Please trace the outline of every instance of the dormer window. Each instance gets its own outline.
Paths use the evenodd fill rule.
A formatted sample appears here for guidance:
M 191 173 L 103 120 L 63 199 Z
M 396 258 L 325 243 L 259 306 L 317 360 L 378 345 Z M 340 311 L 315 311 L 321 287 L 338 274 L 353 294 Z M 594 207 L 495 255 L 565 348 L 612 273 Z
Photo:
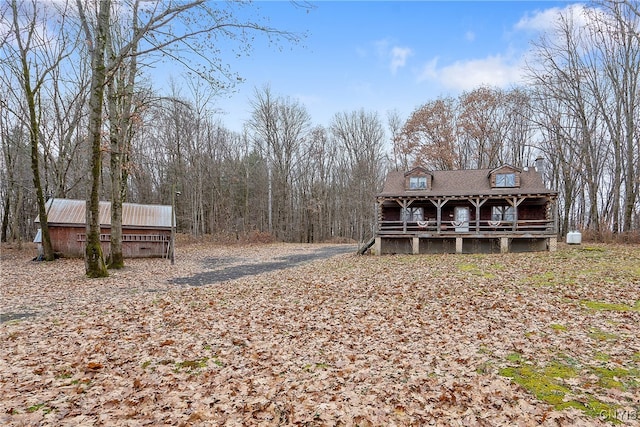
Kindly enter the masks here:
M 409 178 L 409 190 L 426 190 L 427 188 L 427 177 L 425 176 L 414 176 Z
M 432 184 L 432 174 L 428 171 L 422 167 L 415 167 L 409 171 L 404 174 L 405 179 L 404 184 L 404 189 L 407 191 L 430 191 Z
M 516 177 L 515 173 L 496 173 L 495 178 L 495 187 L 515 187 L 516 185 Z
M 489 172 L 490 183 L 492 188 L 519 188 L 521 184 L 521 170 L 512 166 L 508 165 L 503 165 L 499 167 L 494 169 Z

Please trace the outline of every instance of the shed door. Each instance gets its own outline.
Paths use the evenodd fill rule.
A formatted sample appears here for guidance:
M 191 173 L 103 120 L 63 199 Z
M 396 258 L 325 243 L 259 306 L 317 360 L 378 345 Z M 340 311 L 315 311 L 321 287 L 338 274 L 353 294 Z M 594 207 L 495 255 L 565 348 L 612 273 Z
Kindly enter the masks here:
M 469 232 L 469 223 L 470 215 L 468 207 L 455 207 L 454 212 L 454 224 L 456 232 Z

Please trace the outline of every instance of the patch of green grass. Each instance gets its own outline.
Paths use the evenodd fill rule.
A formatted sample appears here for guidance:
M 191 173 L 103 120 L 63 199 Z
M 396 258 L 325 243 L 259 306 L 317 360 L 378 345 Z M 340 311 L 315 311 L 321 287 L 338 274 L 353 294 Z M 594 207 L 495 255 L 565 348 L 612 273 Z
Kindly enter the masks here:
M 491 349 L 489 349 L 489 347 L 484 344 L 481 344 L 478 349 L 478 353 L 481 354 L 491 354 L 493 353 Z
M 477 265 L 472 263 L 458 263 L 457 267 L 459 271 L 464 272 L 471 274 L 475 276 L 479 276 L 490 279 L 497 277 L 494 274 L 486 272 Z
M 588 333 L 588 336 L 593 339 L 599 341 L 614 341 L 619 339 L 619 336 L 615 334 L 600 330 L 601 329 L 595 328 L 591 328 Z
M 628 369 L 621 367 L 610 368 L 606 367 L 594 367 L 589 370 L 594 374 L 598 376 L 598 385 L 605 388 L 614 388 L 624 390 L 628 389 L 628 388 L 637 386 L 637 382 L 640 377 L 640 369 L 636 369 L 634 368 Z
M 33 405 L 29 407 L 27 407 L 26 411 L 30 413 L 32 413 L 42 409 L 43 413 L 47 414 L 51 412 L 52 410 L 51 408 L 47 407 L 45 403 L 41 403 L 39 404 Z
M 187 360 L 180 362 L 176 362 L 176 371 L 180 371 L 182 368 L 188 372 L 193 372 L 206 367 L 209 359 L 208 357 L 203 357 L 205 358 L 191 360 Z
M 208 367 L 208 362 L 211 361 L 215 365 L 222 368 L 225 364 L 216 357 L 211 358 L 207 357 L 197 359 L 191 360 L 187 360 L 180 362 L 176 362 L 174 372 L 178 372 L 181 370 L 185 370 L 189 373 L 197 373 L 201 369 Z
M 545 376 L 552 378 L 559 378 L 564 379 L 573 378 L 579 375 L 579 370 L 575 367 L 569 364 L 563 363 L 559 361 L 553 361 L 548 365 L 544 367 L 543 372 Z
M 512 353 L 506 356 L 506 359 L 511 362 L 522 362 L 523 360 L 522 356 L 520 353 L 514 352 L 516 353 Z
M 468 263 L 461 263 L 457 264 L 457 267 L 460 271 L 465 272 L 476 273 L 480 271 L 479 267 L 474 264 Z
M 565 326 L 560 324 L 555 324 L 555 323 L 550 325 L 551 329 L 558 332 L 564 332 L 568 330 L 569 329 Z
M 599 301 L 582 300 L 580 303 L 585 307 L 591 310 L 598 311 L 617 311 L 621 312 L 634 311 L 640 311 L 640 308 L 638 302 L 633 306 L 630 306 L 625 304 L 615 303 L 610 303 Z
M 501 263 L 494 263 L 490 265 L 491 268 L 495 270 L 501 271 L 502 270 L 506 270 L 507 268 L 507 266 L 505 264 Z
M 146 369 L 147 367 L 151 365 L 151 361 L 147 360 L 148 361 L 143 362 L 142 366 L 141 364 L 142 369 Z
M 63 372 L 56 377 L 59 379 L 68 379 L 72 377 L 73 375 L 72 373 L 68 371 L 65 371 Z
M 520 363 L 516 366 L 507 367 L 499 370 L 500 375 L 509 378 L 515 383 L 521 386 L 540 400 L 552 406 L 557 410 L 572 408 L 577 409 L 589 416 L 614 423 L 621 423 L 616 417 L 618 406 L 600 401 L 591 394 L 582 392 L 578 389 L 573 390 L 566 380 L 580 378 L 581 369 L 578 362 L 570 357 L 560 354 L 557 359 L 544 366 L 540 367 L 530 364 Z M 619 377 L 631 379 L 635 378 L 633 371 L 622 368 L 611 369 L 607 368 L 589 368 L 590 372 L 596 375 L 600 379 L 599 386 L 609 388 L 618 388 L 625 389 L 626 385 Z M 506 358 L 511 362 L 517 362 L 517 357 L 510 355 Z
M 329 368 L 329 364 L 322 362 L 320 363 L 310 364 L 306 364 L 303 368 L 303 370 L 310 372 L 312 372 L 319 369 L 322 370 L 327 369 Z
M 616 424 L 620 424 L 620 420 L 614 417 L 619 407 L 598 400 L 594 398 L 587 398 L 585 402 L 574 400 L 569 401 L 559 405 L 555 409 L 561 410 L 571 408 L 579 410 L 590 416 L 598 419 Z
M 490 373 L 492 369 L 492 364 L 489 362 L 485 362 L 477 366 L 475 372 L 480 375 Z
M 603 253 L 607 251 L 605 249 L 601 247 L 591 246 L 586 246 L 580 249 L 581 252 L 594 253 Z
M 516 383 L 520 385 L 533 394 L 537 398 L 551 405 L 556 406 L 565 403 L 564 398 L 571 390 L 567 387 L 563 385 L 558 381 L 532 366 L 528 365 L 504 368 L 499 370 L 499 375 L 510 378 Z
M 529 277 L 524 280 L 525 284 L 536 286 L 552 286 L 557 285 L 563 283 L 563 280 L 554 272 L 549 271 L 543 273 L 530 275 Z

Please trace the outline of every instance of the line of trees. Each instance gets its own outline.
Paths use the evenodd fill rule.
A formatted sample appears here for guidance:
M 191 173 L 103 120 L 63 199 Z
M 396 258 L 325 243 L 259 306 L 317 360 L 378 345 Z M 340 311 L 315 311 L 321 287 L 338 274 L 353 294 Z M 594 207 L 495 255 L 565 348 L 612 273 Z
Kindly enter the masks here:
M 98 276 L 106 274 L 105 266 L 122 266 L 118 235 L 122 201 L 169 204 L 176 189 L 178 231 L 195 235 L 215 234 L 238 239 L 252 233 L 264 233 L 282 241 L 319 242 L 334 239 L 367 240 L 375 228 L 374 199 L 389 168 L 406 169 L 419 163 L 433 169 L 486 168 L 506 163 L 524 167 L 541 154 L 547 160 L 546 179 L 551 188 L 558 189 L 562 232 L 578 226 L 598 232 L 633 232 L 640 227 L 640 174 L 639 87 L 640 63 L 639 12 L 636 2 L 607 1 L 588 9 L 576 9 L 560 17 L 553 29 L 535 42 L 525 84 L 509 90 L 483 86 L 455 97 L 427 100 L 405 120 L 393 111 L 384 120 L 372 111 L 337 112 L 327 126 L 316 125 L 303 104 L 264 87 L 256 89 L 249 103 L 252 114 L 241 134 L 226 129 L 215 109 L 215 98 L 238 79 L 220 60 L 212 40 L 235 39 L 243 54 L 249 33 L 260 33 L 293 43 L 297 36 L 250 21 L 238 21 L 235 1 L 225 10 L 214 10 L 204 1 L 159 2 L 98 0 L 91 2 L 47 2 L 10 0 L 0 7 L 0 134 L 2 147 L 0 195 L 1 241 L 31 239 L 35 232 L 33 218 L 46 216 L 45 200 L 54 196 L 89 200 L 89 225 L 96 225 L 97 200 L 113 201 L 112 259 L 103 261 L 99 246 L 88 244 L 87 274 Z M 187 77 L 161 91 L 149 84 L 148 65 L 168 57 L 185 65 Z M 45 245 L 45 257 L 54 257 Z
M 441 98 L 426 103 L 414 111 L 394 138 L 394 158 L 398 167 L 406 168 L 409 164 L 418 163 L 436 169 L 471 168 L 490 168 L 505 163 L 525 166 L 540 154 L 547 159 L 546 179 L 551 188 L 558 190 L 561 233 L 574 228 L 587 229 L 597 234 L 633 232 L 640 228 L 640 21 L 636 2 L 600 2 L 597 8 L 574 8 L 559 18 L 553 29 L 536 41 L 528 67 L 526 84 L 510 90 L 483 87 L 462 94 L 456 98 Z

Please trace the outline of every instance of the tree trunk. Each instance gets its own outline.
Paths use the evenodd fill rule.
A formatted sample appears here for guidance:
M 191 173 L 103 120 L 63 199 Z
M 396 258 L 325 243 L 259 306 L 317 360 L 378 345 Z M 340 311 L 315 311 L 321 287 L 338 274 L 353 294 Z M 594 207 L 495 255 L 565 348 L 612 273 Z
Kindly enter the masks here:
M 2 227 L 1 225 L 0 240 L 2 242 L 7 242 L 7 234 L 9 223 L 10 198 L 8 192 L 4 200 L 3 210 Z
M 113 78 L 108 85 L 108 95 L 110 126 L 110 159 L 111 181 L 111 222 L 110 245 L 110 254 L 108 260 L 108 268 L 113 269 L 120 269 L 124 267 L 124 258 L 122 248 L 122 210 L 123 198 L 121 193 L 122 181 L 122 152 L 124 144 L 122 140 L 124 134 L 123 127 L 126 126 L 124 115 L 127 112 L 118 109 L 118 101 L 120 94 L 116 86 L 118 79 Z
M 102 118 L 104 94 L 104 86 L 106 78 L 106 70 L 104 57 L 109 23 L 111 0 L 101 0 L 97 23 L 95 40 L 92 44 L 87 22 L 82 7 L 81 0 L 77 1 L 87 38 L 91 45 L 92 73 L 89 104 L 90 108 L 89 127 L 89 136 L 91 147 L 90 155 L 91 179 L 90 193 L 87 201 L 86 214 L 86 235 L 85 264 L 86 276 L 94 278 L 108 276 L 100 241 L 99 198 L 101 167 Z
M 36 91 L 32 88 L 31 81 L 31 73 L 29 67 L 29 63 L 26 46 L 23 46 L 19 29 L 18 16 L 18 8 L 15 0 L 12 4 L 15 34 L 20 54 L 20 59 L 22 71 L 23 88 L 28 107 L 31 154 L 31 166 L 33 178 L 33 183 L 35 188 L 40 222 L 44 260 L 50 261 L 55 259 L 50 238 L 44 196 L 40 177 L 39 166 L 39 132 L 40 132 L 36 107 Z
M 126 198 L 127 173 L 126 164 L 132 137 L 132 126 L 131 122 L 133 95 L 137 68 L 137 42 L 133 43 L 128 64 L 120 61 L 117 57 L 113 36 L 107 45 L 110 67 L 114 67 L 120 63 L 116 70 L 112 70 L 120 77 L 113 77 L 108 86 L 111 152 L 110 157 L 111 179 L 111 228 L 109 268 L 114 269 L 120 269 L 124 267 L 124 259 L 122 247 L 122 206 Z M 133 4 L 133 41 L 138 37 L 138 29 L 137 25 L 138 17 L 138 1 Z

